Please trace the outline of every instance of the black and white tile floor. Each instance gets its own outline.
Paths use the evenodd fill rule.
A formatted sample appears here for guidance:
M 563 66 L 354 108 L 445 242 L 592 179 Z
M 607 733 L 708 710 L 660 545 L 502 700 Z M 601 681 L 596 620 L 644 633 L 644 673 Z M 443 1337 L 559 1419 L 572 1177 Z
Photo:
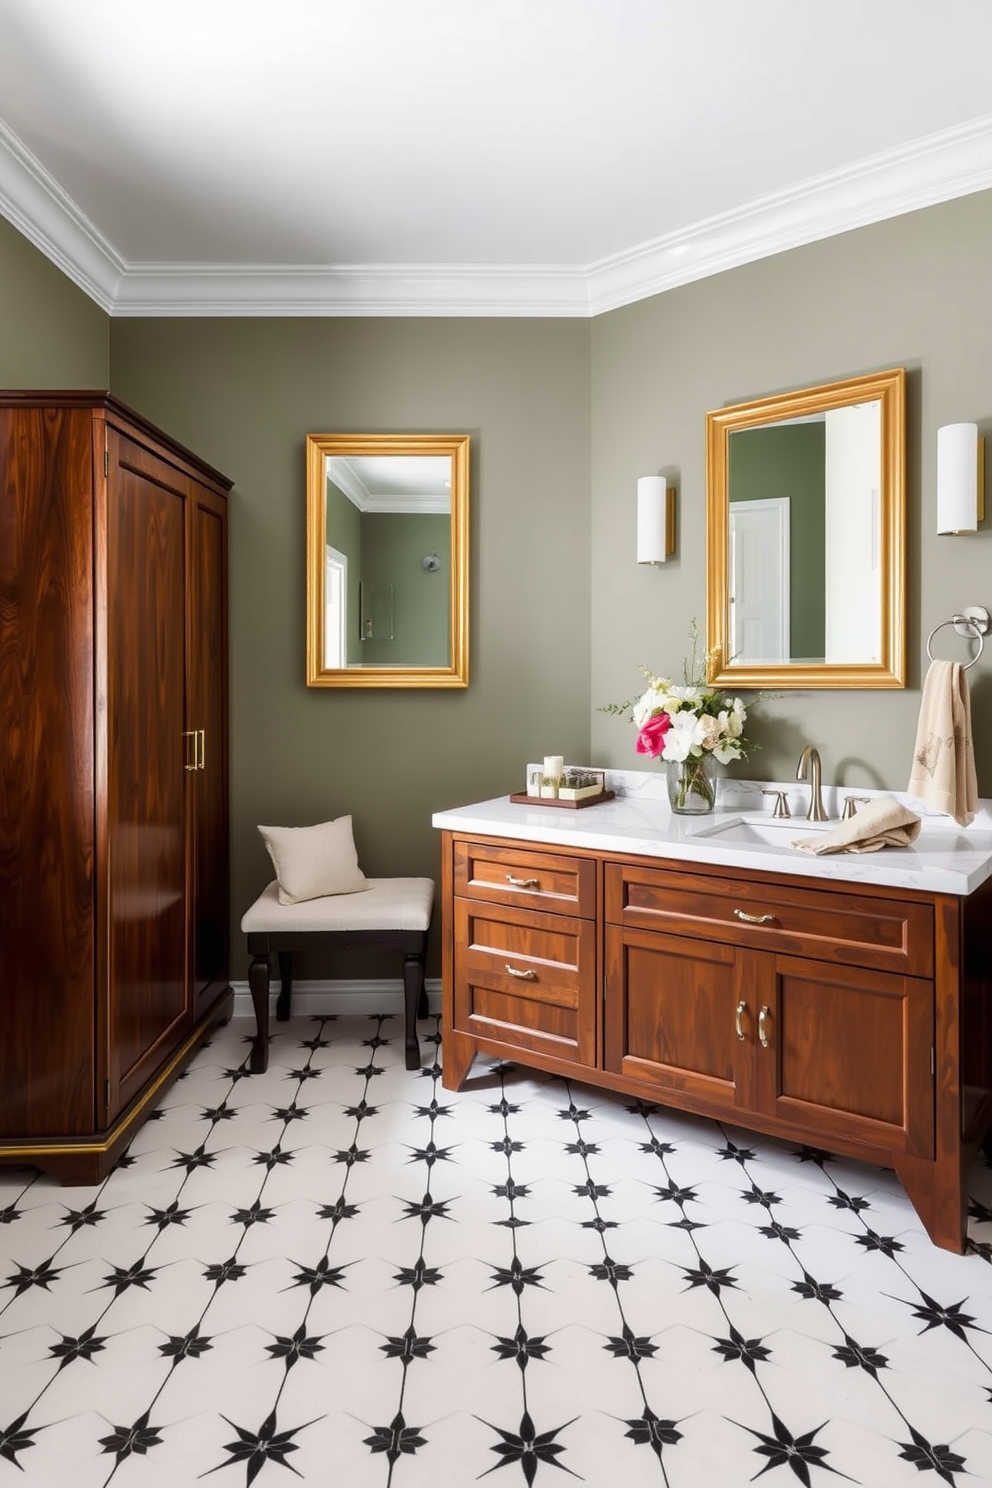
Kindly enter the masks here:
M 277 1023 L 267 1075 L 245 1077 L 246 1024 L 232 1023 L 204 1048 L 100 1188 L 66 1190 L 28 1170 L 0 1171 L 0 1487 L 73 1488 L 312 1483 L 333 1488 L 460 1488 L 491 1476 L 498 1488 L 576 1481 L 602 1488 L 732 1488 L 746 1484 L 973 1485 L 992 1482 L 992 1172 L 974 1170 L 970 1253 L 960 1258 L 933 1248 L 891 1174 L 484 1060 L 463 1094 L 444 1092 L 430 1040 L 421 1072 L 405 1071 L 400 1020 L 345 1017 Z

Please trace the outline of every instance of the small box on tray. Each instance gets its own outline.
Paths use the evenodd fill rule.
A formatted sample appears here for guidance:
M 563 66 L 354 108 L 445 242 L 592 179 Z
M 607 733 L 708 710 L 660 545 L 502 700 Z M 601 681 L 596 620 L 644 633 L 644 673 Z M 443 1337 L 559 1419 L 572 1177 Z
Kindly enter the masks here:
M 605 771 L 575 767 L 567 767 L 563 772 L 558 790 L 559 799 L 577 801 L 603 794 L 605 786 Z

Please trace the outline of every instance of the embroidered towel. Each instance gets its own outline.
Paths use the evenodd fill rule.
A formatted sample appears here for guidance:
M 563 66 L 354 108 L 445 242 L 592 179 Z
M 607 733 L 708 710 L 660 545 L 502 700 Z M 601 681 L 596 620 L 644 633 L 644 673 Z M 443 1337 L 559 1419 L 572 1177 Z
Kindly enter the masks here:
M 950 815 L 959 826 L 969 825 L 977 808 L 977 780 L 972 741 L 970 699 L 967 677 L 960 663 L 938 660 L 931 663 L 925 679 L 908 793 L 936 811 Z
M 920 832 L 920 818 L 893 797 L 885 796 L 873 800 L 850 818 L 843 820 L 829 832 L 793 841 L 791 847 L 817 855 L 838 852 L 871 852 L 890 846 L 903 847 L 911 845 Z

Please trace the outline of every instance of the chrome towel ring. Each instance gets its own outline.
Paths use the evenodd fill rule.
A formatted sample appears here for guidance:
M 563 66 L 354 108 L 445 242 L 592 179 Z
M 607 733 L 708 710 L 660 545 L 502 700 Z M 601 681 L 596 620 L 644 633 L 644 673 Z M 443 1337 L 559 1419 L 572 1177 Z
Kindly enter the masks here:
M 981 606 L 968 606 L 961 612 L 935 626 L 927 638 L 926 647 L 928 658 L 934 660 L 931 643 L 939 630 L 949 625 L 953 625 L 957 633 L 978 641 L 978 650 L 973 658 L 962 666 L 962 670 L 967 670 L 977 662 L 981 656 L 984 648 L 984 636 L 989 632 L 992 621 L 988 609 Z

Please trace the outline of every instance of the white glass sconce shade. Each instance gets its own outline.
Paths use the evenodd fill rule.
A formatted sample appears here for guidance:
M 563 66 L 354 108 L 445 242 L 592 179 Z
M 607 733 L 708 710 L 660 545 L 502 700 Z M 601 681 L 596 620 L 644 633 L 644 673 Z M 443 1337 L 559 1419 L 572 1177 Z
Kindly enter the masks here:
M 668 489 L 666 479 L 660 476 L 647 476 L 637 479 L 637 563 L 664 563 L 669 555 L 674 552 L 674 492 Z
M 984 440 L 979 439 L 977 423 L 958 423 L 940 427 L 937 432 L 937 534 L 974 533 L 984 516 Z

